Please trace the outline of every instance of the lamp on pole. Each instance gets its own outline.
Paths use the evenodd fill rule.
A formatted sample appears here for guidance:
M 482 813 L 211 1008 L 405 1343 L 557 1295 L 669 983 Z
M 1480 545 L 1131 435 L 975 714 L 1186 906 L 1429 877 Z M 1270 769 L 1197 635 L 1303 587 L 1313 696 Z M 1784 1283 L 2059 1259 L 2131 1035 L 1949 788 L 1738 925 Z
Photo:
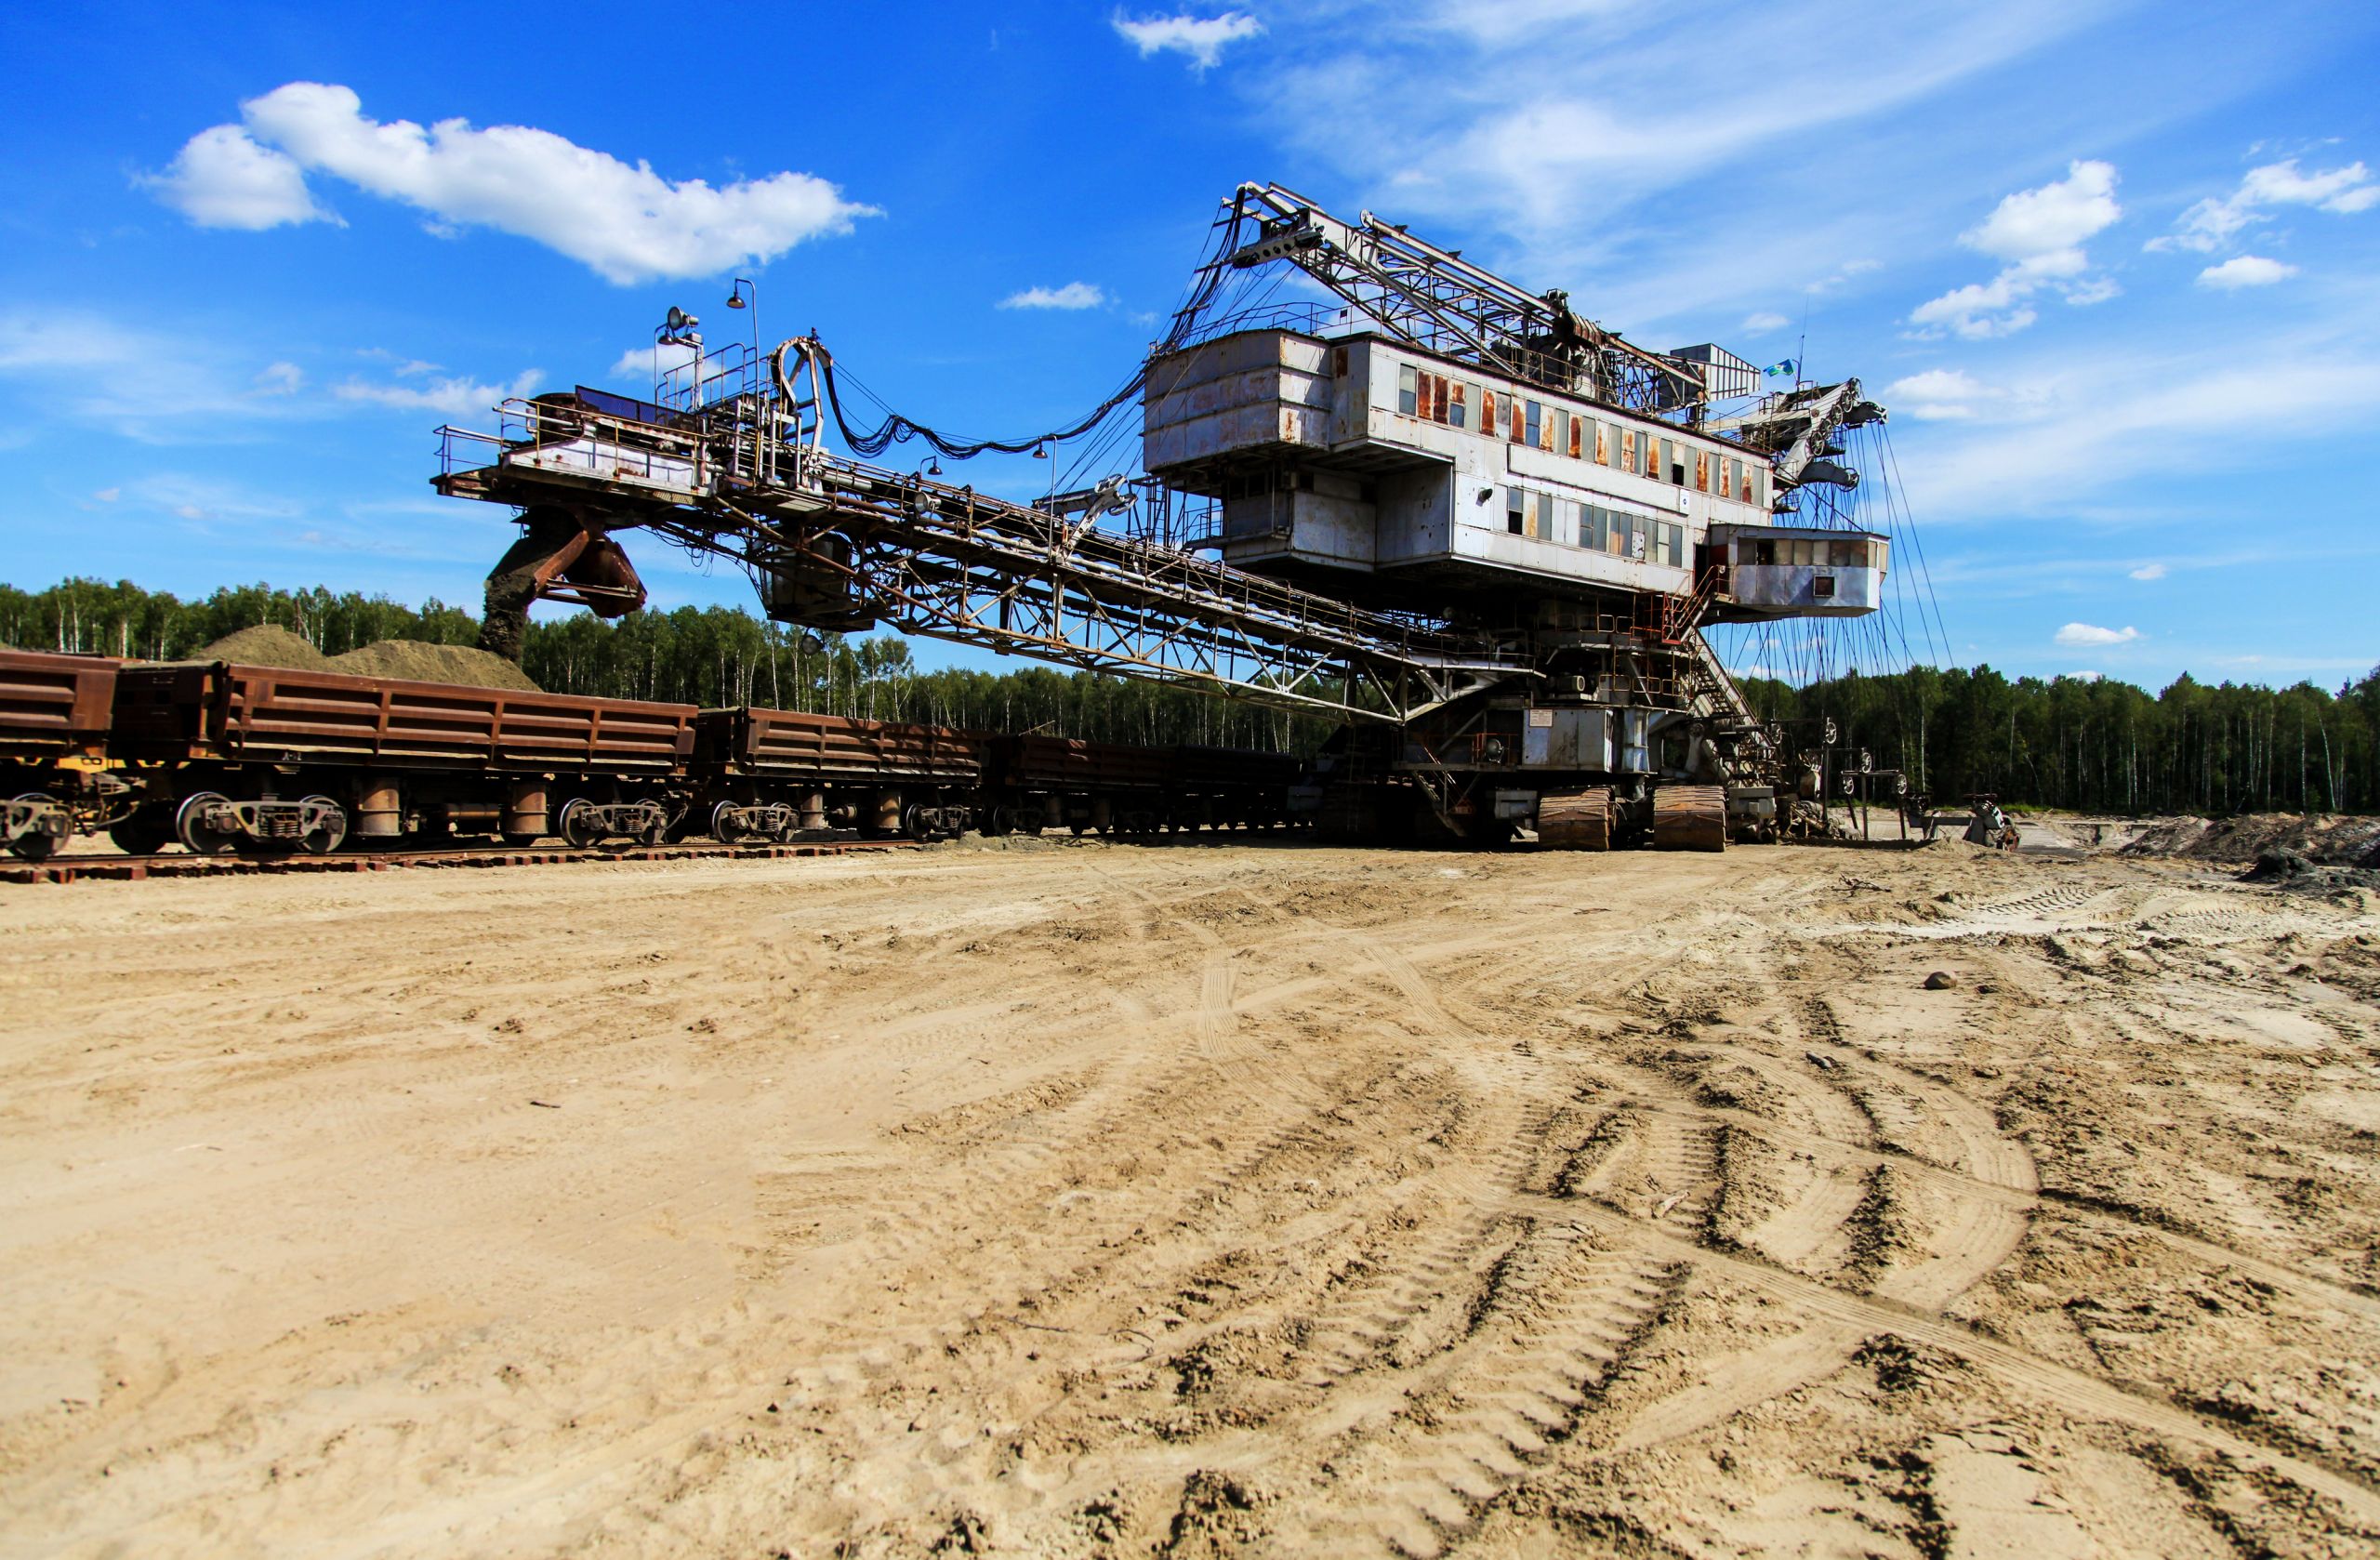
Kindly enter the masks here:
M 760 355 L 760 336 L 758 324 L 757 299 L 757 286 L 753 280 L 738 276 L 734 279 L 726 305 L 729 309 L 749 311 L 754 357 L 756 364 Z

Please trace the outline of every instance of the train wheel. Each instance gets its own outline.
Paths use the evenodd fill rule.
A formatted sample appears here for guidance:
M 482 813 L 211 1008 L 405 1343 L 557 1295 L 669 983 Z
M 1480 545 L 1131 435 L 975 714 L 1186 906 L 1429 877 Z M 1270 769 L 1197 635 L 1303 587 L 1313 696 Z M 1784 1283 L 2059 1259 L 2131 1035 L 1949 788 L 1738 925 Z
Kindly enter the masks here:
M 145 806 L 108 827 L 107 833 L 112 841 L 127 854 L 143 855 L 154 853 L 176 837 L 171 816 L 161 808 Z
M 9 850 L 22 860 L 32 863 L 41 863 L 53 854 L 59 841 L 59 837 L 45 830 L 35 829 L 25 832 L 9 842 Z M 27 793 L 16 799 L 18 804 L 46 811 L 53 804 L 48 797 L 41 793 Z
M 203 790 L 186 798 L 176 810 L 174 830 L 180 842 L 194 854 L 205 855 L 219 854 L 232 848 L 242 837 L 240 830 L 218 828 L 207 822 L 206 815 L 213 808 L 228 805 L 229 799 L 219 793 Z
M 738 807 L 734 801 L 722 800 L 714 806 L 708 823 L 708 835 L 714 839 L 722 843 L 734 843 L 745 836 L 746 831 L 735 827 L 730 820 Z
M 330 798 L 315 795 L 302 799 L 302 830 L 298 842 L 308 854 L 324 855 L 335 853 L 345 839 L 348 826 L 345 812 Z
M 576 849 L 589 849 L 600 840 L 601 835 L 592 826 L 588 815 L 591 810 L 589 803 L 583 798 L 575 798 L 565 804 L 560 813 L 557 823 L 558 831 L 567 843 Z

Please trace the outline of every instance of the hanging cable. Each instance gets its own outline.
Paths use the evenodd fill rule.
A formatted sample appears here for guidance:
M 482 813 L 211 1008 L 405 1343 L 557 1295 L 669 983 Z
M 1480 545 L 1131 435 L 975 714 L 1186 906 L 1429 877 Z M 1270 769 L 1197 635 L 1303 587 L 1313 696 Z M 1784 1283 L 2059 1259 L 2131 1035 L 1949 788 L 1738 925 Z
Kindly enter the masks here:
M 1148 374 L 1147 361 L 1114 393 L 1086 416 L 1067 427 L 1020 439 L 963 439 L 896 413 L 854 380 L 853 388 L 885 410 L 882 418 L 866 430 L 854 427 L 845 408 L 833 355 L 813 340 L 813 347 L 819 366 L 827 407 L 847 447 L 856 456 L 874 458 L 894 444 L 917 438 L 944 456 L 961 461 L 985 453 L 1023 454 L 1044 445 L 1079 438 L 1144 390 Z M 1164 338 L 1152 349 L 1151 359 L 1176 350 L 1186 343 L 1208 313 L 1229 271 L 1227 258 L 1236 248 L 1242 216 L 1234 202 L 1227 218 L 1219 218 L 1212 230 L 1214 235 Z

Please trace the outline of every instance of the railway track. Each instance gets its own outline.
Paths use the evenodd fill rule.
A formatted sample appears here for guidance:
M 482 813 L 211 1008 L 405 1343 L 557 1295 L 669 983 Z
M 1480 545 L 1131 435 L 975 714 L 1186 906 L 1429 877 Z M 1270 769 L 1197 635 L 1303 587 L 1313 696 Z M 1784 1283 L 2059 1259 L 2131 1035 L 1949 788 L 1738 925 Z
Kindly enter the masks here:
M 531 847 L 459 844 L 437 848 L 378 852 L 347 850 L 318 855 L 301 852 L 200 855 L 176 851 L 145 854 L 69 855 L 33 864 L 0 857 L 0 882 L 23 884 L 293 873 L 350 873 L 416 867 L 490 867 L 703 859 L 762 860 L 915 850 L 932 842 L 903 838 L 887 839 L 837 839 L 762 843 L 730 843 L 693 840 L 658 846 L 602 845 L 581 848 L 560 842 Z M 1207 828 L 1102 836 L 1144 845 L 1186 839 L 1229 839 L 1236 841 L 1292 837 L 1293 831 L 1259 828 Z
M 769 859 L 863 853 L 919 848 L 923 842 L 903 839 L 884 840 L 833 840 L 760 845 L 692 842 L 661 846 L 486 848 L 469 847 L 386 852 L 341 852 L 329 854 L 214 855 L 166 853 L 139 855 L 69 855 L 35 865 L 13 862 L 0 867 L 0 883 L 62 883 L 92 879 L 141 880 L 152 878 L 198 878 L 271 874 L 370 872 L 401 868 L 487 867 L 701 859 Z

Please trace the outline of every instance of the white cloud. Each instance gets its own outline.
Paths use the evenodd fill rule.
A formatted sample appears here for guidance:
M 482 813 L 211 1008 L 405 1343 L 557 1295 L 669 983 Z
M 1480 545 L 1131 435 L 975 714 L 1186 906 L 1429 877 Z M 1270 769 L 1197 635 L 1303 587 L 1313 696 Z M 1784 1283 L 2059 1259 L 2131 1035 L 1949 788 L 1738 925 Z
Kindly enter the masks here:
M 2120 218 L 2122 210 L 2113 196 L 2119 174 L 2110 163 L 2080 159 L 2070 164 L 2067 178 L 2004 197 L 1982 224 L 1961 236 L 1967 246 L 2009 262 L 1990 282 L 1964 285 L 1919 306 L 1909 318 L 1927 337 L 1948 332 L 1967 340 L 2014 335 L 2040 317 L 2030 299 L 2047 287 L 2073 305 L 2103 302 L 2120 290 L 2110 278 L 2091 273 L 2082 243 Z
M 2136 581 L 2153 581 L 2164 578 L 2168 573 L 2168 565 L 2162 562 L 2155 562 L 2132 569 L 2128 574 L 2128 577 Z
M 1108 301 L 1106 295 L 1096 285 L 1078 281 L 1055 288 L 1035 286 L 1015 293 L 1001 300 L 998 306 L 1002 309 L 1025 309 L 1078 311 L 1101 307 Z
M 1884 403 L 1896 412 L 1902 412 L 1920 420 L 1970 420 L 1991 404 L 2005 400 L 2007 391 L 1982 382 L 1961 370 L 1933 369 L 1898 379 L 1882 390 Z
M 293 394 L 302 387 L 305 381 L 303 371 L 296 364 L 285 361 L 276 361 L 257 374 L 255 382 L 258 394 L 284 395 Z
M 320 402 L 311 398 L 258 393 L 271 370 L 259 364 L 245 340 L 234 343 L 176 332 L 152 331 L 105 316 L 67 310 L 35 308 L 0 314 L 0 378 L 20 379 L 40 388 L 38 396 L 26 398 L 29 408 L 105 425 L 111 433 L 146 443 L 172 443 L 198 437 L 255 437 L 265 421 L 320 415 Z
M 488 411 L 502 400 L 532 394 L 543 377 L 543 370 L 530 369 L 508 385 L 480 383 L 460 376 L 434 380 L 423 387 L 376 384 L 351 379 L 333 387 L 333 394 L 343 401 L 368 403 L 394 408 L 457 416 Z
M 1969 403 L 1973 418 L 1918 424 L 1898 452 L 1911 505 L 1928 522 L 2048 512 L 2071 517 L 2100 495 L 2173 494 L 2195 488 L 2197 473 L 2260 469 L 2285 449 L 2319 448 L 2337 407 L 2380 400 L 2380 309 L 2337 313 L 2293 334 L 2268 334 L 2245 342 L 2220 336 L 2183 337 L 2149 350 L 2061 351 L 2010 364 L 1997 377 L 2005 398 Z M 2203 430 L 2216 425 L 2228 430 L 2225 439 L 2208 440 Z
M 296 82 L 243 104 L 245 126 L 217 126 L 193 138 L 169 171 L 154 181 L 168 203 L 212 225 L 263 227 L 326 216 L 305 191 L 303 172 L 324 173 L 424 212 L 438 229 L 483 226 L 537 241 L 617 284 L 713 274 L 739 264 L 765 262 L 806 239 L 848 231 L 853 219 L 876 208 L 845 201 L 837 186 L 808 174 L 785 172 L 715 188 L 702 179 L 668 180 L 641 162 L 633 165 L 533 126 L 497 126 L 483 129 L 455 118 L 426 127 L 409 121 L 378 122 L 362 114 L 359 96 L 344 86 Z
M 684 367 L 694 360 L 694 348 L 681 344 L 660 344 L 631 348 L 612 364 L 608 375 L 612 380 L 650 389 L 657 375 L 665 375 Z
M 1746 335 L 1756 336 L 1767 334 L 1785 327 L 1792 323 L 1785 315 L 1764 311 L 1752 314 L 1744 320 L 1740 328 Z
M 308 189 L 300 165 L 288 154 L 259 144 L 238 126 L 224 124 L 194 135 L 162 173 L 138 179 L 154 191 L 159 198 L 201 227 L 260 231 L 281 225 L 338 219 L 317 204 Z
M 1814 294 L 1824 294 L 1842 286 L 1856 278 L 1881 269 L 1882 262 L 1872 258 L 1856 258 L 1844 264 L 1829 274 L 1808 284 L 1805 291 Z
M 1201 73 L 1217 64 L 1224 46 L 1263 33 L 1262 22 L 1242 13 L 1230 11 L 1204 20 L 1186 14 L 1131 19 L 1119 10 L 1110 18 L 1117 33 L 1133 44 L 1144 59 L 1167 50 L 1189 56 L 1194 72 Z
M 2200 285 L 2226 290 L 2271 285 L 2297 273 L 2297 268 L 2273 259 L 2251 255 L 2242 255 L 2201 271 L 2197 278 Z
M 2006 196 L 1984 222 L 1963 236 L 1962 242 L 1981 252 L 2003 259 L 2023 260 L 2056 251 L 2070 250 L 2121 218 L 2122 211 L 2114 197 L 2118 170 L 2104 161 L 2071 162 L 2067 178 Z
M 115 503 L 121 496 L 121 487 L 111 486 L 97 491 L 91 496 L 99 503 Z
M 1441 0 L 1435 4 L 1367 7 L 1353 26 L 1348 5 L 1282 8 L 1263 91 L 1263 128 L 1288 137 L 1293 162 L 1333 171 L 1350 192 L 1395 192 L 1396 219 L 1452 218 L 1472 224 L 1479 244 L 1508 234 L 1520 253 L 1471 250 L 1499 271 L 1556 282 L 1597 279 L 1594 297 L 1578 297 L 1595 318 L 1684 317 L 1695 304 L 1694 284 L 1736 310 L 1752 279 L 1772 289 L 1779 272 L 1836 264 L 1841 254 L 1874 253 L 1878 225 L 1839 200 L 1821 204 L 1780 179 L 1778 202 L 1720 194 L 1744 168 L 1765 163 L 1798 168 L 1819 149 L 1862 136 L 1861 123 L 1924 101 L 2084 24 L 2088 8 L 2037 0 L 1947 9 L 1925 28 L 1907 27 L 1907 8 L 1885 0 L 1845 0 L 1821 30 L 1788 7 L 1686 9 L 1606 0 Z M 1759 61 L 1760 91 L 1679 92 L 1677 83 L 1712 79 L 1713 37 L 1724 34 L 1727 59 Z M 1712 224 L 1762 236 L 1758 245 L 1710 245 Z M 1861 37 L 1861 69 L 1845 72 L 1839 39 Z M 1657 192 L 1680 192 L 1683 204 L 1650 209 Z M 1329 21 L 1299 24 L 1313 10 Z
M 2129 626 L 2121 629 L 2113 629 L 2078 622 L 2069 622 L 2059 628 L 2055 635 L 2056 643 L 2069 647 L 2107 647 L 2130 642 L 2141 637 L 2137 629 Z
M 424 376 L 437 372 L 440 364 L 423 360 L 405 357 L 383 348 L 358 349 L 356 356 L 390 364 L 390 372 L 401 377 Z
M 2064 674 L 2072 680 L 2089 682 L 2095 682 L 2103 680 L 2104 674 L 2096 669 L 2079 669 Z
M 2184 212 L 2174 233 L 2149 241 L 2146 248 L 2164 251 L 2177 246 L 2207 254 L 2220 249 L 2251 226 L 2269 220 L 2268 208 L 2278 205 L 2307 205 L 2336 214 L 2353 214 L 2380 205 L 2380 184 L 2361 162 L 2313 174 L 2301 173 L 2294 158 L 2251 169 L 2229 196 L 2202 200 Z

